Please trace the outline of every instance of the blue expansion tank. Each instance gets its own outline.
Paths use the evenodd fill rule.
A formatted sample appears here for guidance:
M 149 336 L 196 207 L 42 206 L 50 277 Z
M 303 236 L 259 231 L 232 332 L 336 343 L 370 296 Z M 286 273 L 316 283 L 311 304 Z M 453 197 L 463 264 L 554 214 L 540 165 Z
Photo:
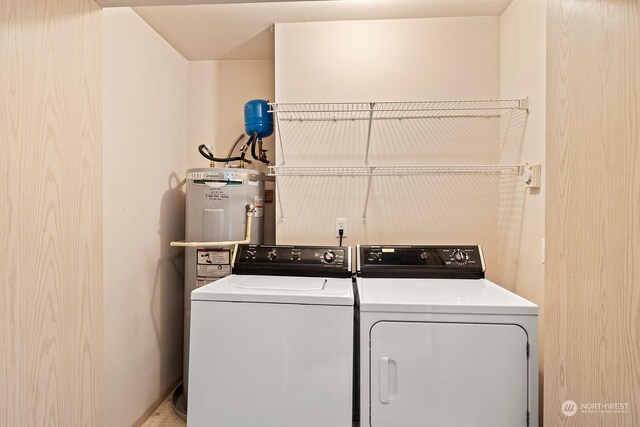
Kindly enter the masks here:
M 245 131 L 247 135 L 251 135 L 256 131 L 258 134 L 258 138 L 264 138 L 272 135 L 274 128 L 274 122 L 273 113 L 269 111 L 268 101 L 259 99 L 255 99 L 247 102 L 244 109 L 244 121 Z

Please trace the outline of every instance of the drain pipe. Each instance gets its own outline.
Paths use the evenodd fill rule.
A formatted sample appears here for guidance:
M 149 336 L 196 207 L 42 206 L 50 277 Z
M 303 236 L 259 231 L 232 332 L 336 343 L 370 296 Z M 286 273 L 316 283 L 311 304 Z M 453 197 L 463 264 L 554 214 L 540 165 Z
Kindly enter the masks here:
M 176 241 L 172 241 L 170 244 L 171 247 L 187 247 L 192 248 L 196 247 L 201 248 L 205 248 L 225 246 L 230 246 L 238 244 L 249 244 L 251 241 L 251 230 L 253 213 L 255 210 L 255 206 L 250 204 L 246 204 L 247 217 L 246 222 L 245 235 L 245 239 L 241 241 L 229 241 L 207 242 L 198 242 Z

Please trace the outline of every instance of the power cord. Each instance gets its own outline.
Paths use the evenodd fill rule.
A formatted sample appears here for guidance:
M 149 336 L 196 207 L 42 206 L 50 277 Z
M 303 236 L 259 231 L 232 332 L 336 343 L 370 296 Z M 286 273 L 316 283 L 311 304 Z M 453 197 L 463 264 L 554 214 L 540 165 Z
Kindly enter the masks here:
M 339 236 L 339 246 L 342 247 L 342 243 L 343 239 L 344 229 L 342 229 L 342 228 L 338 230 Z

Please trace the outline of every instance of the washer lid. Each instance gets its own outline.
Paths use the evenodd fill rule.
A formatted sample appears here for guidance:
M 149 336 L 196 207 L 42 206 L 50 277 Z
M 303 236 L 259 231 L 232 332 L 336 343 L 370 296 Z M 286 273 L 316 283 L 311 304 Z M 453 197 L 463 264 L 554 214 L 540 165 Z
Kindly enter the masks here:
M 538 315 L 538 307 L 527 300 L 485 279 L 403 279 L 357 278 L 360 311 L 367 312 L 392 312 L 474 314 L 493 314 Z
M 354 297 L 351 279 L 343 279 L 315 277 L 231 275 L 194 290 L 191 295 L 191 301 L 213 301 L 302 304 L 317 305 L 337 305 L 354 306 Z

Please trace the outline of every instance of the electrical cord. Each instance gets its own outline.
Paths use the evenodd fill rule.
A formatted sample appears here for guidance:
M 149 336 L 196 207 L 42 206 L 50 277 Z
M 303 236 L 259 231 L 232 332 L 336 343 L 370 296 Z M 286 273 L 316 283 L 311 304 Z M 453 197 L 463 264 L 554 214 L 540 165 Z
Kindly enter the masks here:
M 344 229 L 343 230 L 342 228 L 338 230 L 339 236 L 339 246 L 342 247 L 343 243 L 342 244 L 343 239 Z

